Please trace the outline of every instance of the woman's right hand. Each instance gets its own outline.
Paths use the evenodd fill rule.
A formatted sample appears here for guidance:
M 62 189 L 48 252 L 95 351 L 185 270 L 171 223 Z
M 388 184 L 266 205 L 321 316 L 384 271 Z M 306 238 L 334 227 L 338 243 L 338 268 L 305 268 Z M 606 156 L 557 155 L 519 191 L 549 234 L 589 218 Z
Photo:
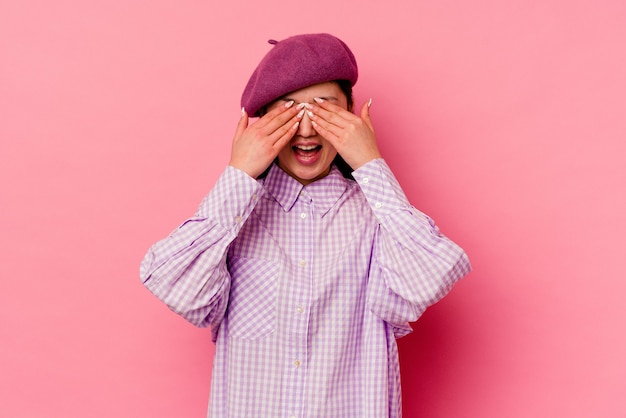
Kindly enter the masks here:
M 231 153 L 230 165 L 243 171 L 255 179 L 265 171 L 277 156 L 280 151 L 291 139 L 297 131 L 300 120 L 304 113 L 300 106 L 294 107 L 294 101 L 289 101 L 274 108 L 254 123 L 249 125 L 249 117 L 243 108 L 234 138 Z

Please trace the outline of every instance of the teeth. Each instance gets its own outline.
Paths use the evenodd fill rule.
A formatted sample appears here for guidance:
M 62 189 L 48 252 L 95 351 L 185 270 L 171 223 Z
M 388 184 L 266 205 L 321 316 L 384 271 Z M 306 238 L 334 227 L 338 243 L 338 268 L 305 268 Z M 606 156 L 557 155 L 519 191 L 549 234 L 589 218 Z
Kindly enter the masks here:
M 310 145 L 306 146 L 302 145 L 299 145 L 295 147 L 297 148 L 304 151 L 310 151 L 315 149 L 316 147 L 317 149 L 317 145 Z

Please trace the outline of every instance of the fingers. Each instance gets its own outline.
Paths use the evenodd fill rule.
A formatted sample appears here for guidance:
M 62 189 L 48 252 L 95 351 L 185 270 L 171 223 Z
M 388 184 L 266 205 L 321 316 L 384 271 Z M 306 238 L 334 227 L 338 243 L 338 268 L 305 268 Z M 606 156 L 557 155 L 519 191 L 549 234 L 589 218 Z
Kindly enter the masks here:
M 332 103 L 326 100 L 315 98 L 316 105 L 310 106 L 309 117 L 314 128 L 321 136 L 325 138 L 333 144 L 335 148 L 339 148 L 338 141 L 343 137 L 354 134 L 358 127 L 363 124 L 362 119 L 345 108 Z
M 243 133 L 247 127 L 248 126 L 249 118 L 246 111 L 245 112 L 245 108 L 242 107 L 241 112 L 241 116 L 237 126 L 235 134 L 235 138 L 239 138 Z
M 342 107 L 325 100 L 316 98 L 315 101 L 318 106 L 309 106 L 310 110 L 309 117 L 313 120 L 320 126 L 328 132 L 332 132 L 338 136 L 341 129 L 345 129 L 351 125 L 359 124 L 362 120 L 373 133 L 374 129 L 370 116 L 371 98 L 362 105 L 359 116 L 358 116 Z
M 303 115 L 303 112 L 300 112 L 297 114 L 273 132 L 270 136 L 270 140 L 273 146 L 279 150 L 292 138 L 297 131 L 300 121 Z
M 309 116 L 314 129 L 331 144 L 352 168 L 356 169 L 371 160 L 380 157 L 372 122 L 369 114 L 371 102 L 370 100 L 361 107 L 359 116 L 354 114 L 339 106 L 324 101 L 316 100 L 316 105 L 311 107 L 312 116 Z
M 237 127 L 231 151 L 230 165 L 243 171 L 254 178 L 261 174 L 272 162 L 284 146 L 293 136 L 297 131 L 300 115 L 298 110 L 294 110 L 281 104 L 278 109 L 273 109 L 262 118 L 249 125 L 248 116 L 243 108 Z
M 293 107 L 294 102 L 292 100 L 273 109 L 258 120 L 253 126 L 258 132 L 260 137 L 266 137 L 273 144 L 279 141 L 293 128 L 294 124 L 300 120 L 304 114 L 304 110 L 299 107 Z M 290 137 L 294 135 L 291 133 Z
M 260 128 L 263 128 L 267 126 L 280 126 L 284 124 L 296 114 L 298 113 L 298 108 L 293 106 L 294 102 L 293 100 L 290 100 L 273 108 L 254 123 Z
M 272 133 L 268 135 L 272 144 L 280 150 L 294 135 L 297 131 L 300 121 L 304 114 L 305 110 L 299 107 L 292 110 L 283 112 L 276 117 L 268 124 L 267 129 Z
M 348 123 L 355 121 L 358 117 L 343 107 L 319 98 L 314 98 L 316 105 L 310 107 L 314 116 L 313 119 L 317 116 L 332 124 L 343 128 Z
M 284 131 L 280 137 L 273 143 L 274 149 L 276 150 L 276 154 L 285 146 L 286 146 L 291 139 L 295 134 L 297 132 L 300 121 L 298 120 L 292 124 L 288 124 L 284 125 Z M 300 119 L 303 116 L 299 116 Z
M 372 99 L 370 98 L 367 102 L 362 105 L 361 112 L 360 111 L 361 118 L 367 125 L 374 132 L 374 128 L 371 120 L 370 113 L 370 108 L 372 103 Z

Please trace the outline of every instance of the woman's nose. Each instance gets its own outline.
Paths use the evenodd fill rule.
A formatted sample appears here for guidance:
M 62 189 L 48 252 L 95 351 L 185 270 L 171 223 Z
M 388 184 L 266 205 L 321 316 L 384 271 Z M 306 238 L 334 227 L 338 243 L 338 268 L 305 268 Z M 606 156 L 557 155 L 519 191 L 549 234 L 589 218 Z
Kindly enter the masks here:
M 303 137 L 307 137 L 314 136 L 316 133 L 312 125 L 311 120 L 307 112 L 306 111 L 302 118 L 298 127 L 297 135 Z

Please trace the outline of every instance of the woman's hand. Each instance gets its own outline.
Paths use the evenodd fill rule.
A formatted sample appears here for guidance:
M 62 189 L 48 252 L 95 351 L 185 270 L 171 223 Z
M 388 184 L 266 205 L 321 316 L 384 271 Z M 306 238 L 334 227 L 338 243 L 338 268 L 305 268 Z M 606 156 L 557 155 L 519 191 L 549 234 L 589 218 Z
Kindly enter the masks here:
M 314 128 L 320 135 L 330 142 L 345 161 L 354 171 L 371 160 L 381 157 L 376 141 L 375 135 L 369 112 L 371 100 L 363 105 L 360 112 L 360 117 L 339 106 L 322 99 L 315 98 L 316 105 L 308 106 L 313 115 L 311 121 Z
M 233 141 L 231 153 L 230 165 L 243 171 L 254 178 L 262 174 L 277 156 L 279 152 L 290 140 L 296 132 L 303 112 L 293 106 L 294 102 L 290 101 L 273 109 L 253 124 L 248 125 L 249 118 L 244 109 L 242 109 L 242 115 L 239 121 Z

